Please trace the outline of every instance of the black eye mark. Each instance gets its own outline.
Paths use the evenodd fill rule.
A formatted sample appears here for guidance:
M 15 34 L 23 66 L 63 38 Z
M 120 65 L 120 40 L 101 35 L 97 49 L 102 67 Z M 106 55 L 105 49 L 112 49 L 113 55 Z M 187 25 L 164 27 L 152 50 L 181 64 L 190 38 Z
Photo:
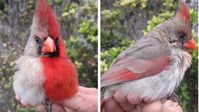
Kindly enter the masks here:
M 187 37 L 185 33 L 179 33 L 179 41 L 183 44 L 185 41 Z
M 181 34 L 178 36 L 182 39 L 185 39 L 186 35 L 187 34 Z
M 47 38 L 48 37 L 39 38 L 41 37 L 35 36 L 35 38 L 34 38 L 36 43 L 38 44 L 42 44 Z

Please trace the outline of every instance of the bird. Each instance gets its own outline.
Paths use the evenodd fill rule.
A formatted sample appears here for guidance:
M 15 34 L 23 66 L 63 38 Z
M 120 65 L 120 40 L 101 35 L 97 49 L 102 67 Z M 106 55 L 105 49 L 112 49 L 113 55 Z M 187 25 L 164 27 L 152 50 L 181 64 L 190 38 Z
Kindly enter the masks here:
M 20 58 L 16 60 L 16 64 L 15 67 L 16 71 L 13 78 L 13 88 L 15 93 L 20 99 L 22 103 L 34 106 L 38 105 L 43 104 L 47 101 L 56 102 L 60 102 L 66 99 L 73 97 L 77 93 L 79 84 L 78 81 L 77 71 L 75 65 L 69 58 L 67 54 L 65 49 L 64 42 L 60 33 L 60 23 L 56 20 L 56 16 L 51 7 L 45 0 L 37 0 L 36 11 L 34 15 L 29 38 L 27 43 L 25 47 L 24 54 Z
M 189 15 L 189 9 L 186 3 L 182 0 L 178 0 L 178 8 L 175 16 L 161 23 L 154 27 L 152 31 L 142 37 L 133 44 L 119 54 L 117 58 L 113 62 L 106 72 L 101 76 L 101 92 L 102 90 L 101 99 L 101 106 L 105 105 L 106 101 L 113 97 L 114 93 L 118 90 L 122 91 L 125 96 L 130 93 L 143 101 L 154 101 L 164 99 L 168 97 L 172 94 L 183 78 L 186 70 L 190 67 L 192 58 L 189 52 L 191 50 L 195 50 L 197 47 L 196 43 L 193 38 L 192 33 L 192 28 L 191 19 Z

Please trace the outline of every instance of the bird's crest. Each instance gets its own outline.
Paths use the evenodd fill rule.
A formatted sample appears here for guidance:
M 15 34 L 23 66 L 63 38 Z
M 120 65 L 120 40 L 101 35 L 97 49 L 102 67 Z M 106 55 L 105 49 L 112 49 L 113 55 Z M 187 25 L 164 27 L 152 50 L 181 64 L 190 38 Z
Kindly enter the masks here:
M 48 36 L 50 36 L 52 38 L 57 38 L 59 36 L 60 32 L 60 26 L 57 20 L 56 21 L 56 17 L 51 7 L 47 4 L 46 0 L 37 0 L 37 5 L 36 9 L 35 18 L 39 25 L 43 27 L 46 27 L 48 32 Z
M 190 21 L 189 10 L 189 9 L 185 2 L 181 0 L 178 0 L 178 10 L 176 15 L 177 17 L 182 18 L 182 20 L 186 23 Z

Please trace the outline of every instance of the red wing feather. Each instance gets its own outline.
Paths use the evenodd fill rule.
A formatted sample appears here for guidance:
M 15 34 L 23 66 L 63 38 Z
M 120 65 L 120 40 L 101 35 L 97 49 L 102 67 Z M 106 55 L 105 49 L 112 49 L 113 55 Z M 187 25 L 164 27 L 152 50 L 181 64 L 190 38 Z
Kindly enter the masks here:
M 133 57 L 129 57 L 115 62 L 110 68 L 102 77 L 102 85 L 103 87 L 106 86 L 119 83 L 126 82 L 126 81 L 135 80 L 144 77 L 152 76 L 157 74 L 161 72 L 166 69 L 169 65 L 171 61 L 169 56 L 161 56 L 163 57 L 159 57 L 152 59 L 147 59 L 149 60 L 143 59 L 137 59 Z

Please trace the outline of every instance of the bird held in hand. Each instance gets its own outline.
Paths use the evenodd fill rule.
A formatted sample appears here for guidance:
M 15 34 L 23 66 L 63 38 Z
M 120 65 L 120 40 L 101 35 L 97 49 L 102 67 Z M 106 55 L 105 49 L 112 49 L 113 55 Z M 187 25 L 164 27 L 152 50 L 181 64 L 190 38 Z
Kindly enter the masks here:
M 45 0 L 37 0 L 37 4 L 36 11 L 34 15 L 33 22 L 29 39 L 25 48 L 24 55 L 19 58 L 16 62 L 16 67 L 17 71 L 15 72 L 13 86 L 15 94 L 19 97 L 22 103 L 34 106 L 44 103 L 47 99 L 53 102 L 57 102 L 73 97 L 76 93 L 78 89 L 78 83 L 77 72 L 75 67 L 73 63 L 69 60 L 67 55 L 62 37 L 60 34 L 60 26 L 52 9 Z
M 115 91 L 120 90 L 126 95 L 130 93 L 134 95 L 138 99 L 146 101 L 153 101 L 162 99 L 170 96 L 183 78 L 186 70 L 190 67 L 192 58 L 188 51 L 189 50 L 196 49 L 196 43 L 193 39 L 192 34 L 192 27 L 190 18 L 189 13 L 189 9 L 185 3 L 181 0 L 178 0 L 178 11 L 174 17 L 158 25 L 150 32 L 145 36 L 140 39 L 133 45 L 129 47 L 118 56 L 114 61 L 110 67 L 102 76 L 101 82 L 102 86 L 102 99 L 103 105 L 107 100 L 113 96 Z

